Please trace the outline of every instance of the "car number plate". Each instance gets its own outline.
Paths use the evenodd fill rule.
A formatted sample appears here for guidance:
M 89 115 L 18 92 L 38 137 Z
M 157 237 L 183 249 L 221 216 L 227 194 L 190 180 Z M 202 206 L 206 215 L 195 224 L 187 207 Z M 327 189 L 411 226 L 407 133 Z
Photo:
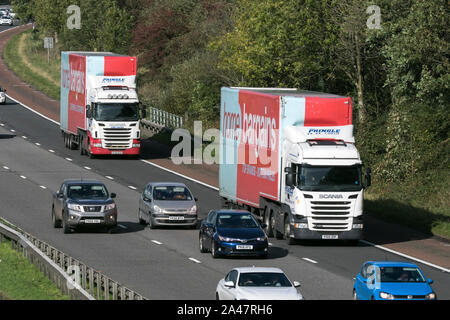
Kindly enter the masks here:
M 180 220 L 184 220 L 184 216 L 173 216 L 169 217 L 169 220 L 175 220 L 179 221 Z
M 338 235 L 322 235 L 322 239 L 326 239 L 333 240 L 338 239 Z
M 253 245 L 236 245 L 236 249 L 241 250 L 251 250 L 253 249 Z
M 99 219 L 86 219 L 85 222 L 86 223 L 92 224 L 101 223 L 101 220 Z
M 121 151 L 112 151 L 112 154 L 123 154 L 123 152 Z

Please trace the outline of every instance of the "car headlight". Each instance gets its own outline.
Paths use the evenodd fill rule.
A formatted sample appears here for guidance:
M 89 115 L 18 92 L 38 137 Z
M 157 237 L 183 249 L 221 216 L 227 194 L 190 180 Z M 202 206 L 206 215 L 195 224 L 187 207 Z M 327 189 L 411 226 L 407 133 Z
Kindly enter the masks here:
M 258 236 L 257 241 L 263 241 L 267 240 L 267 236 L 263 236 L 265 237 L 259 237 Z
M 155 214 L 159 214 L 163 213 L 163 210 L 159 207 L 156 205 L 154 205 L 153 210 Z
M 436 294 L 433 292 L 425 296 L 425 299 L 430 300 L 435 300 L 436 298 Z
M 82 206 L 75 204 L 68 204 L 68 208 L 71 210 L 75 211 L 82 212 L 84 211 L 82 207 Z
M 218 237 L 220 241 L 229 242 L 238 242 L 241 240 L 234 238 L 224 237 L 219 235 Z
M 193 205 L 189 211 L 189 214 L 197 214 L 197 206 L 195 205 Z
M 380 298 L 389 300 L 393 300 L 394 298 L 395 297 L 391 294 L 386 293 L 384 292 L 380 292 Z
M 105 209 L 104 210 L 106 211 L 114 209 L 116 206 L 116 204 L 114 203 L 109 204 L 105 205 Z

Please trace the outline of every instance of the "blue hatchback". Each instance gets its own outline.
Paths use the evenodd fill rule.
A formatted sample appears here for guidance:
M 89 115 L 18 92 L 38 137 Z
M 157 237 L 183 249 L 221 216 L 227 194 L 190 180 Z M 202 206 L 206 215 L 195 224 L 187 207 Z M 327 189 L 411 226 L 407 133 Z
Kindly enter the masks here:
M 437 298 L 430 285 L 434 282 L 430 279 L 427 279 L 417 265 L 411 263 L 397 262 L 377 262 L 371 261 L 364 264 L 355 279 L 353 290 L 353 296 L 354 300 L 434 300 Z
M 199 247 L 201 252 L 205 252 L 210 251 L 214 258 L 221 256 L 236 255 L 255 255 L 263 257 L 267 257 L 268 253 L 268 239 L 263 229 L 265 225 L 260 223 L 250 212 L 243 210 L 221 210 L 217 211 L 211 211 L 208 215 L 207 219 L 203 221 L 200 227 L 199 238 Z

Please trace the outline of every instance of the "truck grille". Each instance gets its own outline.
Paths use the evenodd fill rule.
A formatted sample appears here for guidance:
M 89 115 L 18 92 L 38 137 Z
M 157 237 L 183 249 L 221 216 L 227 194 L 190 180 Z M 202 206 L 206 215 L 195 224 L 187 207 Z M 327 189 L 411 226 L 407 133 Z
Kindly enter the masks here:
M 103 130 L 104 136 L 103 147 L 108 149 L 121 150 L 131 148 L 132 140 L 131 134 L 132 132 L 132 128 L 104 128 Z
M 351 201 L 310 201 L 311 218 L 309 222 L 310 222 L 310 229 L 318 231 L 346 231 L 351 229 L 352 221 L 351 212 L 351 208 L 352 204 Z

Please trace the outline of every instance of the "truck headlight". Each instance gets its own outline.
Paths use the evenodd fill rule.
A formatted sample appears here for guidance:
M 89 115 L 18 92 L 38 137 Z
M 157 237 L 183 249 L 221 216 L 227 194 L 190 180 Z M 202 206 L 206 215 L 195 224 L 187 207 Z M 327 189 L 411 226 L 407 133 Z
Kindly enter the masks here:
M 294 227 L 298 229 L 304 228 L 308 228 L 308 224 L 306 223 L 296 223 L 295 222 Z
M 394 298 L 395 297 L 391 294 L 383 292 L 380 292 L 380 298 L 389 300 L 393 300 Z
M 68 209 L 79 212 L 83 212 L 84 211 L 82 207 L 82 206 L 75 204 L 68 204 Z
M 106 211 L 114 209 L 116 206 L 116 204 L 114 203 L 109 204 L 105 205 L 105 206 L 104 210 Z

